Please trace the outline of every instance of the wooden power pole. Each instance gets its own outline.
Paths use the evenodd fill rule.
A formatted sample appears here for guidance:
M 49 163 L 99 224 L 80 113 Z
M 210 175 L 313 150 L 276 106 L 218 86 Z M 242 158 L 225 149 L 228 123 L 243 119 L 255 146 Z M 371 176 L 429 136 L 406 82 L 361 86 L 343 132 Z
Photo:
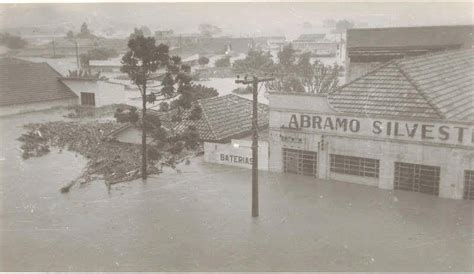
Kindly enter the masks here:
M 261 82 L 271 81 L 275 78 L 264 78 L 260 79 L 254 76 L 251 80 L 243 79 L 245 80 L 238 79 L 234 82 L 240 84 L 253 84 L 253 100 L 252 123 L 252 184 L 252 217 L 258 217 L 259 213 L 258 185 L 258 84 Z

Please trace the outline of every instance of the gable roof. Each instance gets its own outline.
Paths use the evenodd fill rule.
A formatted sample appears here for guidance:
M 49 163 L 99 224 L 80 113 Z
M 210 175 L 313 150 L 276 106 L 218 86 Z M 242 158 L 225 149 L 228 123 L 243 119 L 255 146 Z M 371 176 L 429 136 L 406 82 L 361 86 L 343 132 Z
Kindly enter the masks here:
M 422 51 L 426 50 L 467 48 L 471 48 L 473 44 L 473 35 L 474 25 L 454 25 L 452 26 L 433 26 L 411 27 L 379 28 L 349 29 L 347 32 L 347 48 L 349 56 L 355 54 L 362 54 L 368 50 L 399 49 L 397 50 L 417 49 Z
M 0 58 L 0 106 L 31 103 L 56 100 L 69 99 L 77 98 L 77 95 L 58 79 L 61 75 L 46 63 L 37 63 L 11 58 Z
M 250 133 L 251 129 L 252 105 L 252 101 L 233 94 L 228 95 L 203 99 L 198 100 L 195 104 L 200 106 L 202 110 L 202 117 L 198 120 L 193 120 L 189 119 L 190 114 L 194 106 L 188 110 L 183 114 L 184 119 L 176 126 L 175 131 L 178 134 L 183 132 L 189 128 L 189 126 L 193 126 L 198 130 L 201 141 L 214 141 L 218 142 L 240 137 Z M 263 128 L 267 127 L 269 122 L 269 117 L 268 106 L 263 104 L 258 104 L 258 127 Z
M 401 118 L 418 118 L 441 119 L 457 121 L 474 121 L 474 92 L 473 88 L 474 72 L 474 49 L 445 52 L 395 60 L 387 63 L 359 78 L 343 86 L 333 93 L 328 95 L 328 101 L 337 111 L 356 114 L 394 116 Z

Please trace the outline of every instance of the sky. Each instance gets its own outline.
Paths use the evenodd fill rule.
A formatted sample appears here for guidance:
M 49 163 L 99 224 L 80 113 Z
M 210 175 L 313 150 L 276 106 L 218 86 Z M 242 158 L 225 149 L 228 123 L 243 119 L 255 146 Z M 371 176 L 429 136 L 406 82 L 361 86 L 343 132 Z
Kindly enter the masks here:
M 81 23 L 85 21 L 92 30 L 110 28 L 118 30 L 129 30 L 136 26 L 147 25 L 151 30 L 166 29 L 172 29 L 180 33 L 198 32 L 198 25 L 202 23 L 209 23 L 221 27 L 225 33 L 237 36 L 276 35 L 284 34 L 290 37 L 302 32 L 304 22 L 310 22 L 316 30 L 325 19 L 350 19 L 360 26 L 375 27 L 465 24 L 473 24 L 474 19 L 473 4 L 468 2 L 462 3 L 406 3 L 313 3 L 294 3 L 265 3 L 142 3 L 138 4 L 128 3 L 76 4 L 0 4 L 0 28 L 25 27 L 37 26 L 47 28 L 75 28 L 74 31 L 78 31 Z

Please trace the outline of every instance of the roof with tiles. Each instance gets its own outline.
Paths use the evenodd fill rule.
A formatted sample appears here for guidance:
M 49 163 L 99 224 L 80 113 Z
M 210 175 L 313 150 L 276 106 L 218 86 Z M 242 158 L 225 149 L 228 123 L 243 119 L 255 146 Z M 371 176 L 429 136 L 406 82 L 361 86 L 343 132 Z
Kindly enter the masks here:
M 328 101 L 336 110 L 341 112 L 365 115 L 372 115 L 395 116 L 399 118 L 415 118 L 442 119 L 456 121 L 474 121 L 473 90 L 474 70 L 474 49 L 458 50 L 401 59 L 387 63 L 379 67 L 365 75 L 343 86 L 333 93 L 328 95 Z
M 48 101 L 77 98 L 77 95 L 72 91 L 63 83 L 58 78 L 62 76 L 46 63 L 34 63 L 27 61 L 11 58 L 0 58 L 0 106 L 4 106 Z
M 194 104 L 200 106 L 202 110 L 202 117 L 198 120 L 193 120 L 189 119 L 190 114 L 193 107 L 185 112 L 183 116 L 185 118 L 175 127 L 175 132 L 179 134 L 187 130 L 190 126 L 194 126 L 198 130 L 201 141 L 209 141 L 220 142 L 229 140 L 232 138 L 238 138 L 249 134 L 251 130 L 252 102 L 253 101 L 231 94 L 223 96 L 208 98 L 199 100 Z M 268 126 L 269 117 L 268 106 L 263 104 L 258 104 L 258 128 L 264 128 Z

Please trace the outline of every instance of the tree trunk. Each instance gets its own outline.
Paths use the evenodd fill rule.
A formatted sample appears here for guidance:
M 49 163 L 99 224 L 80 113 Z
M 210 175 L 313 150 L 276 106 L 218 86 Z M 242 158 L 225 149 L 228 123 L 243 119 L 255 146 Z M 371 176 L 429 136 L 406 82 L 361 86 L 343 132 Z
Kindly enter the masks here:
M 146 91 L 146 84 L 143 85 L 142 107 L 142 164 L 141 171 L 142 179 L 146 179 L 147 177 L 147 161 L 146 134 L 146 98 L 147 100 Z

